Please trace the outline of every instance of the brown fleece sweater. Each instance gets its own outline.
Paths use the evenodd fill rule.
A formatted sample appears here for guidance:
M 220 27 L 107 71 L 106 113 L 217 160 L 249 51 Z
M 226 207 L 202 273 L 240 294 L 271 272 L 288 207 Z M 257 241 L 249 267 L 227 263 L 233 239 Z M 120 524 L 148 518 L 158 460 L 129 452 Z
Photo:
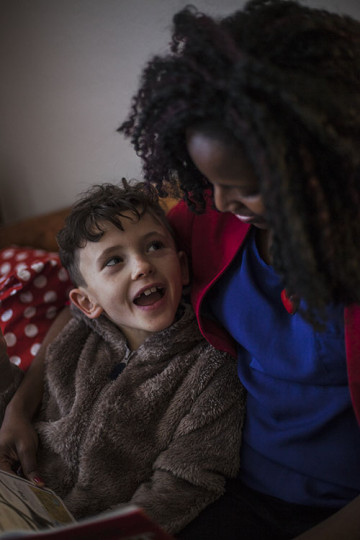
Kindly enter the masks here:
M 40 436 L 39 469 L 48 486 L 57 492 L 77 518 L 95 514 L 125 502 L 137 504 L 169 532 L 177 532 L 198 515 L 200 511 L 224 492 L 225 478 L 234 476 L 238 472 L 241 432 L 245 403 L 245 394 L 237 377 L 235 361 L 229 356 L 214 349 L 200 335 L 192 310 L 188 305 L 181 318 L 168 329 L 150 336 L 139 349 L 130 353 L 121 331 L 103 316 L 95 320 L 88 319 L 79 313 L 68 324 L 49 349 L 46 370 L 46 386 L 41 414 L 36 426 Z

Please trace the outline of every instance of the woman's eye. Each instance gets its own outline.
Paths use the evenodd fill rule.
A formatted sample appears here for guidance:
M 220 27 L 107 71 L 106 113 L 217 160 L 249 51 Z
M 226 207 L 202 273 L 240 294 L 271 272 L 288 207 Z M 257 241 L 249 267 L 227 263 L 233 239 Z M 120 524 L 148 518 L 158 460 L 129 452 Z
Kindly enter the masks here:
M 239 195 L 243 198 L 254 198 L 259 196 L 260 192 L 257 186 L 251 186 L 247 188 L 245 187 L 240 188 L 242 187 L 237 188 L 237 191 Z M 234 189 L 234 186 L 229 186 L 228 189 Z
M 105 266 L 108 267 L 114 266 L 122 262 L 123 260 L 122 258 L 117 256 L 114 256 L 112 257 L 106 261 Z
M 248 198 L 255 198 L 260 196 L 260 192 L 257 190 L 255 191 L 250 192 L 246 192 L 243 194 L 243 198 L 245 199 Z
M 164 246 L 163 242 L 159 241 L 152 241 L 148 248 L 148 251 L 156 251 L 163 248 Z

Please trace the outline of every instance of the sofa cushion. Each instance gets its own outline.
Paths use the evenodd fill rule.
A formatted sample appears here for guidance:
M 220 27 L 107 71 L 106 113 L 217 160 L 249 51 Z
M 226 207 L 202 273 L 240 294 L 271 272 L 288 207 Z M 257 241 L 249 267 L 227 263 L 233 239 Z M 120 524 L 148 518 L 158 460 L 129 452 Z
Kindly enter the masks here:
M 28 368 L 37 352 L 46 333 L 60 310 L 66 305 L 71 284 L 67 272 L 62 266 L 57 253 L 34 249 L 15 246 L 0 250 L 0 327 L 3 333 L 7 344 L 10 360 L 24 370 Z

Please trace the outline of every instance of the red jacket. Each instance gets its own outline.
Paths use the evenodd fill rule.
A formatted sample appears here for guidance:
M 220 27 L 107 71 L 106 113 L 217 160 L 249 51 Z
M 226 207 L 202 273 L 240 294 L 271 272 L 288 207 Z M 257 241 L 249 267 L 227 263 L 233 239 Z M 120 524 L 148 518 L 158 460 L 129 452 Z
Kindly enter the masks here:
M 227 351 L 236 357 L 236 349 L 234 340 L 223 328 L 201 314 L 201 304 L 206 294 L 217 279 L 226 270 L 246 238 L 250 226 L 243 223 L 230 213 L 220 213 L 210 208 L 205 214 L 197 215 L 190 211 L 184 202 L 179 202 L 168 214 L 169 221 L 175 230 L 178 237 L 179 247 L 187 252 L 191 260 L 192 274 L 192 287 L 191 298 L 201 331 L 205 338 L 216 348 Z M 345 340 L 349 385 L 353 406 L 357 419 L 360 425 L 360 306 L 355 304 L 346 308 L 344 313 L 345 327 Z

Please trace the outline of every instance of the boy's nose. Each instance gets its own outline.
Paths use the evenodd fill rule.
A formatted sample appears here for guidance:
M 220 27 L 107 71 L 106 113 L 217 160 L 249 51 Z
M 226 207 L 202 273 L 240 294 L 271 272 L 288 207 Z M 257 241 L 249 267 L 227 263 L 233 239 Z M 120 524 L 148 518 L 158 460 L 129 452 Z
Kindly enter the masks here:
M 153 267 L 151 263 L 144 257 L 140 257 L 140 256 L 135 258 L 133 262 L 132 273 L 132 279 L 137 279 L 141 277 L 147 276 L 153 272 Z

